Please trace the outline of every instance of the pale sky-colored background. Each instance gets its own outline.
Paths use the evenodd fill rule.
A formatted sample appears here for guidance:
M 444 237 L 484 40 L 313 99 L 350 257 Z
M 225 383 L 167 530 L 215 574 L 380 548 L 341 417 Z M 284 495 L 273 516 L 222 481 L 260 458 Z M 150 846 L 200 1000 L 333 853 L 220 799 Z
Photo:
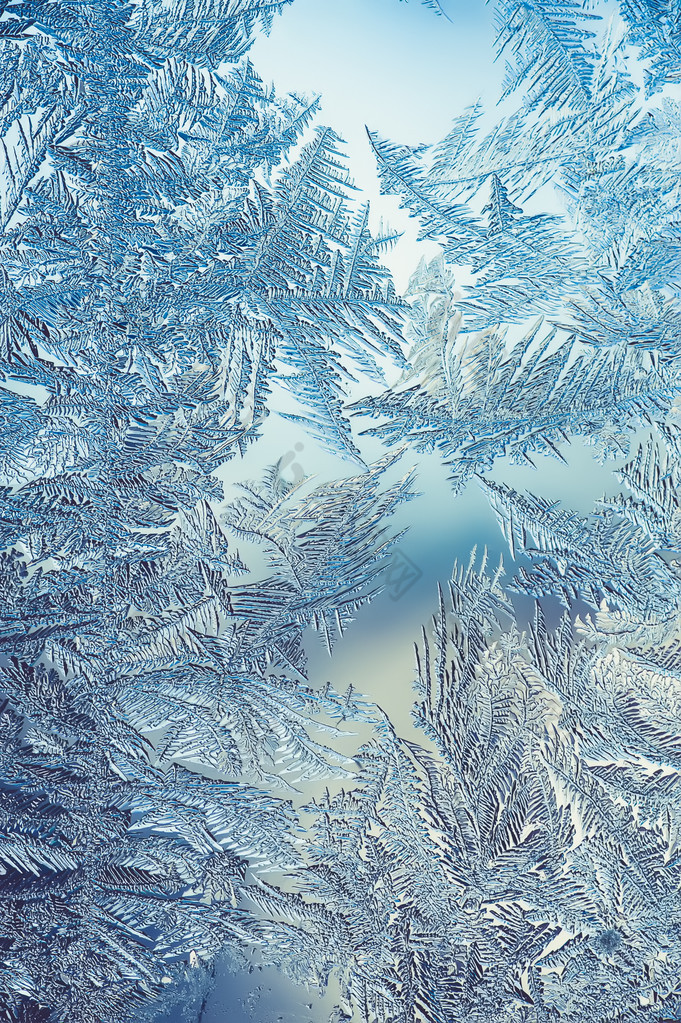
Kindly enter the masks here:
M 405 287 L 421 253 L 432 255 L 436 250 L 432 245 L 415 248 L 416 225 L 399 209 L 396 198 L 380 196 L 375 164 L 364 125 L 395 142 L 410 145 L 436 142 L 445 136 L 454 117 L 479 98 L 491 106 L 496 101 L 503 69 L 492 61 L 494 33 L 490 7 L 482 0 L 441 0 L 450 21 L 423 6 L 416 0 L 296 0 L 274 19 L 271 35 L 258 37 L 249 55 L 258 73 L 281 93 L 290 92 L 320 95 L 322 100 L 319 122 L 331 127 L 346 140 L 351 174 L 362 191 L 362 200 L 371 202 L 373 228 L 377 228 L 381 217 L 406 234 L 386 259 L 400 291 Z

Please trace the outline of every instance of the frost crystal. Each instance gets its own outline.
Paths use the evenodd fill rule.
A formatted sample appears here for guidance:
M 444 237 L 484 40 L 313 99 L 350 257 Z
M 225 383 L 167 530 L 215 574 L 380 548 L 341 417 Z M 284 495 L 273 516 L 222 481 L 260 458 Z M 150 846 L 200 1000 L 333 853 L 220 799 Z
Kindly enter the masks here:
M 497 0 L 497 46 L 509 64 L 495 126 L 478 103 L 458 115 L 441 144 L 408 148 L 369 132 L 384 191 L 396 195 L 441 254 L 416 268 L 407 296 L 398 297 L 380 255 L 396 235 L 371 233 L 369 206 L 355 201 L 340 137 L 316 122 L 317 102 L 268 90 L 244 55 L 289 0 L 140 0 L 76 5 L 56 0 L 11 0 L 0 11 L 0 537 L 0 1019 L 8 1023 L 120 1023 L 147 1018 L 183 994 L 206 1010 L 205 984 L 218 956 L 237 969 L 267 963 L 300 984 L 339 992 L 330 1019 L 371 1023 L 656 1021 L 681 1015 L 681 585 L 678 148 L 679 10 L 662 0 L 583 5 L 572 0 Z M 510 556 L 505 569 L 439 567 L 438 609 L 416 641 L 414 731 L 407 733 L 349 684 L 342 694 L 307 669 L 315 630 L 331 656 L 353 620 L 383 590 L 396 602 L 426 571 L 395 545 L 417 475 L 403 461 L 434 450 L 448 468 L 454 493 L 478 483 L 500 521 Z M 612 470 L 602 499 L 587 513 L 513 483 L 514 466 L 546 455 L 570 465 L 570 440 L 582 436 Z M 287 455 L 249 482 L 238 468 L 280 402 L 279 420 L 339 458 L 334 478 L 315 479 Z M 423 0 L 430 13 L 455 17 L 442 0 Z

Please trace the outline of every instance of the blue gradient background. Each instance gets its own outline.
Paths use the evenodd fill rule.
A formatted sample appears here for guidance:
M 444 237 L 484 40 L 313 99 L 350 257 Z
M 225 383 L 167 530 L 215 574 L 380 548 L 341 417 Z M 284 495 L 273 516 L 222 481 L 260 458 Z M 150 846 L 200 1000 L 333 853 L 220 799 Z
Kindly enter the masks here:
M 461 0 L 442 0 L 449 20 L 424 7 L 416 0 L 296 0 L 276 18 L 269 37 L 260 36 L 249 54 L 259 74 L 268 82 L 273 82 L 280 93 L 295 92 L 321 96 L 320 122 L 330 126 L 346 140 L 352 176 L 372 206 L 372 227 L 377 228 L 381 217 L 388 219 L 392 227 L 405 231 L 405 236 L 387 260 L 399 288 L 405 287 L 418 259 L 414 255 L 415 224 L 399 210 L 396 198 L 380 197 L 375 162 L 367 140 L 365 126 L 396 142 L 412 145 L 435 142 L 445 136 L 453 118 L 478 97 L 492 107 L 499 92 L 502 69 L 492 61 L 494 33 L 490 8 L 482 0 L 472 3 Z M 435 246 L 422 246 L 419 255 L 436 253 Z

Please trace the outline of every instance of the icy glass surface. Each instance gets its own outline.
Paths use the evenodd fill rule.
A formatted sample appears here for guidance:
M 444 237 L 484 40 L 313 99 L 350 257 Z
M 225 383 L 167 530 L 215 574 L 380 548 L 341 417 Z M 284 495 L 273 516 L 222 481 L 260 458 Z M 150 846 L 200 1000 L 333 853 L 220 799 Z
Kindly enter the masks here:
M 681 467 L 680 278 L 681 12 L 675 0 L 498 0 L 473 8 L 456 0 L 8 0 L 0 5 L 0 1014 L 3 1023 L 215 1023 L 225 1020 L 271 1023 L 659 1023 L 681 1017 Z

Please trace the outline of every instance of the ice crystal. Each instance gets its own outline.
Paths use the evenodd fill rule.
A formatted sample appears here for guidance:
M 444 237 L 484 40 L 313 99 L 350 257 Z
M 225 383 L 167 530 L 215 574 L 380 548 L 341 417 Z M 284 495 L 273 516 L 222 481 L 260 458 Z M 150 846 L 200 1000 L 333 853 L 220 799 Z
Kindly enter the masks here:
M 369 132 L 384 190 L 397 195 L 441 254 L 416 268 L 408 294 L 399 298 L 379 257 L 394 235 L 372 236 L 368 206 L 355 202 L 339 136 L 314 122 L 317 101 L 274 95 L 244 56 L 288 0 L 142 0 L 88 4 L 11 0 L 0 12 L 0 417 L 0 790 L 0 1012 L 7 1023 L 123 1023 L 167 1003 L 167 988 L 188 974 L 199 991 L 218 952 L 245 966 L 248 948 L 304 985 L 341 984 L 333 1019 L 417 1023 L 659 1020 L 681 1013 L 680 608 L 678 164 L 678 12 L 673 3 L 622 0 L 610 29 L 599 6 L 567 0 L 497 0 L 498 48 L 509 64 L 495 126 L 478 104 L 459 114 L 441 144 L 408 148 Z M 505 571 L 442 569 L 437 612 L 416 643 L 415 733 L 401 736 L 387 714 L 348 687 L 344 694 L 307 676 L 306 640 L 317 629 L 332 654 L 352 618 L 381 590 L 397 533 L 389 517 L 413 495 L 414 474 L 397 465 L 407 449 L 439 451 L 457 491 L 477 477 L 500 521 L 511 557 Z M 335 480 L 284 479 L 282 459 L 227 503 L 218 471 L 247 452 L 282 393 L 290 400 L 281 416 L 352 465 Z M 493 467 L 547 454 L 566 461 L 576 434 L 619 462 L 605 496 L 588 514 L 494 478 Z M 390 450 L 372 462 L 357 431 L 360 419 Z M 370 736 L 351 756 L 341 750 L 348 722 Z M 558 599 L 564 613 L 550 629 L 541 604 Z M 518 622 L 516 594 L 535 608 L 529 628 Z M 449 15 L 439 0 L 424 0 L 432 13 Z

